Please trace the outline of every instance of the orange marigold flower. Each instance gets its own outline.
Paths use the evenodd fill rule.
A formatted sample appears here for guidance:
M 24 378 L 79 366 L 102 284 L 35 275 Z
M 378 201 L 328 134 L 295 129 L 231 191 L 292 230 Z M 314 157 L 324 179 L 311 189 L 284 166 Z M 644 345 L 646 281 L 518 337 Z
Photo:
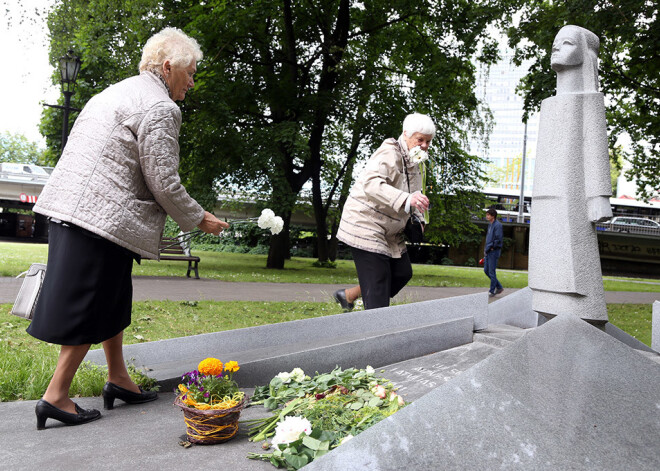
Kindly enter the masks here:
M 223 368 L 223 364 L 220 360 L 213 358 L 207 358 L 199 363 L 198 367 L 198 371 L 203 374 L 208 375 L 212 375 L 214 376 L 222 374 Z
M 188 388 L 183 384 L 179 384 L 178 387 L 179 391 L 183 393 L 187 393 L 188 392 Z
M 225 371 L 228 371 L 232 373 L 238 371 L 240 368 L 237 362 L 235 361 L 230 361 L 225 364 Z

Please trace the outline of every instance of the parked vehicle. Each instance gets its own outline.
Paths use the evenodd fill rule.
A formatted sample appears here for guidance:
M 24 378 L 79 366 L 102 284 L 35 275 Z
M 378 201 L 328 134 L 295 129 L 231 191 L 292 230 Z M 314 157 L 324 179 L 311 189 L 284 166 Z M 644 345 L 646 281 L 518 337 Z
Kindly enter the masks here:
M 614 217 L 609 223 L 610 230 L 619 232 L 656 235 L 660 235 L 660 223 L 650 219 L 637 217 L 620 216 L 622 217 Z

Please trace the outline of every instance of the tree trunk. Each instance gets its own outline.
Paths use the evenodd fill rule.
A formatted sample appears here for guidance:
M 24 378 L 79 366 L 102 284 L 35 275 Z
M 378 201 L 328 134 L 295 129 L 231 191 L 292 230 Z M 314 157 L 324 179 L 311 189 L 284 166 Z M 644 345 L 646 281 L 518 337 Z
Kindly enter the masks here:
M 290 232 L 290 221 L 291 213 L 289 213 L 282 215 L 284 222 L 284 227 L 279 234 L 271 236 L 266 268 L 280 269 L 284 269 L 285 260 L 290 257 L 290 242 L 289 238 Z
M 338 240 L 336 236 L 337 231 L 338 227 L 338 223 L 336 218 L 334 218 L 331 227 L 331 236 L 328 243 L 328 259 L 335 262 L 338 256 Z

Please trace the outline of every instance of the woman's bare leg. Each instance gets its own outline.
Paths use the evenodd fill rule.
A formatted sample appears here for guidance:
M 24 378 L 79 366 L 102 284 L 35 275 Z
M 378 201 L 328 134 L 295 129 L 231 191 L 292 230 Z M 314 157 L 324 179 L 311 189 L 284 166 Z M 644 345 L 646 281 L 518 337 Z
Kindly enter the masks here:
M 108 381 L 123 388 L 136 393 L 140 393 L 140 389 L 131 379 L 125 364 L 123 354 L 123 331 L 102 343 L 108 367 Z
M 60 409 L 73 414 L 77 413 L 74 402 L 69 398 L 69 392 L 71 384 L 79 366 L 90 348 L 90 344 L 72 346 L 62 345 L 56 368 L 48 387 L 42 399 Z
M 352 303 L 356 300 L 361 297 L 361 289 L 359 285 L 354 286 L 345 290 L 345 294 L 347 302 Z

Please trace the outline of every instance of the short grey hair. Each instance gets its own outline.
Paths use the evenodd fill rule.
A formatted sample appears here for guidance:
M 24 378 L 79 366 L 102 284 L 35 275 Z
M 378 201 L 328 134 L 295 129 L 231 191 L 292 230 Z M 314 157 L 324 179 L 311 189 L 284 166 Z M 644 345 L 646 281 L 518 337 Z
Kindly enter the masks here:
M 144 47 L 139 67 L 139 72 L 148 71 L 161 75 L 161 71 L 163 63 L 169 60 L 172 65 L 180 67 L 186 67 L 194 61 L 199 62 L 203 56 L 201 49 L 197 41 L 186 34 L 178 28 L 171 27 L 167 27 L 154 35 L 148 40 Z
M 407 137 L 411 137 L 416 132 L 427 135 L 431 135 L 432 139 L 435 136 L 436 132 L 435 124 L 429 116 L 418 113 L 412 113 L 405 117 L 403 124 L 403 132 Z

